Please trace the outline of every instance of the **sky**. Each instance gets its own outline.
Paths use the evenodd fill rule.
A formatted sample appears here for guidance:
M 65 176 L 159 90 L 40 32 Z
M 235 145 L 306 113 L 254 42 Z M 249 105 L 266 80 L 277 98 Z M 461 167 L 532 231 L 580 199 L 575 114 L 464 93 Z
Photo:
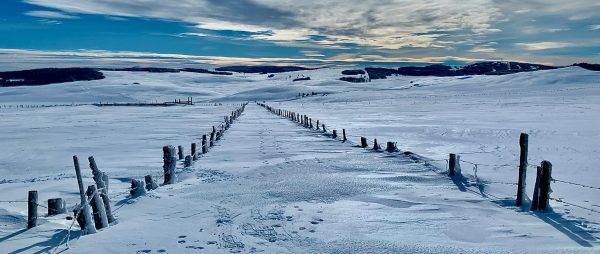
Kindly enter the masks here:
M 566 65 L 578 62 L 600 63 L 600 0 L 471 0 L 467 1 L 435 0 L 410 1 L 406 0 L 191 0 L 166 1 L 158 0 L 2 0 L 0 14 L 0 69 L 59 66 L 204 66 L 241 64 L 350 65 L 421 65 L 437 63 L 458 64 L 490 60 L 516 61 L 558 65 Z

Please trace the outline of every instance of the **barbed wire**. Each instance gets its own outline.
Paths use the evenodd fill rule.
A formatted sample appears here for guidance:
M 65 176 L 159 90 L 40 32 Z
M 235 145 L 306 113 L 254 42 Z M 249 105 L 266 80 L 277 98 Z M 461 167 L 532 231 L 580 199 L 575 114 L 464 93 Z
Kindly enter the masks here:
M 551 179 L 553 182 L 557 182 L 567 184 L 578 186 L 591 189 L 600 190 L 600 187 L 596 187 L 582 184 L 566 181 L 561 180 L 553 178 Z
M 563 198 L 555 198 L 549 197 L 549 199 L 557 202 L 562 203 L 576 207 L 592 212 L 600 214 L 600 211 L 590 208 L 584 207 L 580 205 L 574 204 L 563 200 Z

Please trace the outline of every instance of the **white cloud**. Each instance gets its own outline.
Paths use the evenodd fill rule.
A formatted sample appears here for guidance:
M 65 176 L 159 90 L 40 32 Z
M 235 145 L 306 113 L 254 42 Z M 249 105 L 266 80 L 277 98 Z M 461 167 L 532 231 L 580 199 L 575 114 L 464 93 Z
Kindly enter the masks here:
M 534 51 L 544 50 L 551 49 L 556 49 L 570 47 L 575 45 L 573 43 L 561 42 L 538 42 L 536 43 L 516 43 L 516 45 L 521 47 L 527 50 Z
M 596 24 L 598 25 L 593 25 L 589 26 L 589 30 L 600 30 L 600 24 Z
M 25 15 L 42 18 L 55 19 L 76 19 L 79 17 L 70 15 L 61 12 L 49 11 L 30 11 L 25 13 Z

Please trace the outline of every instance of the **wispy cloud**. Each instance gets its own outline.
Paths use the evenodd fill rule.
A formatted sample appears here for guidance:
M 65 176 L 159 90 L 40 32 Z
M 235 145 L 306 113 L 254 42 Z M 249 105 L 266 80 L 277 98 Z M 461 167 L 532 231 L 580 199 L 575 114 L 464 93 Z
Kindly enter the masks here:
M 521 47 L 527 50 L 536 51 L 542 50 L 553 49 L 565 48 L 570 47 L 574 45 L 573 43 L 559 42 L 537 42 L 535 43 L 516 43 L 516 45 Z
M 61 12 L 51 11 L 29 11 L 24 14 L 26 15 L 34 17 L 44 18 L 53 19 L 78 19 L 79 17 L 67 14 Z
M 589 30 L 600 30 L 600 24 L 596 24 L 598 25 L 593 25 L 589 26 Z

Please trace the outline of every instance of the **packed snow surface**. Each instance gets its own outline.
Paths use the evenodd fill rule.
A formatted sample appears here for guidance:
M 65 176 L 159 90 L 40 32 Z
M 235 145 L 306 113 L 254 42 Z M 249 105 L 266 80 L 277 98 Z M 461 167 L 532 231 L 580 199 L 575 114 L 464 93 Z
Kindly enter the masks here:
M 219 253 L 242 252 L 298 253 L 597 253 L 600 234 L 600 203 L 598 186 L 600 157 L 600 74 L 575 67 L 502 76 L 444 77 L 396 77 L 359 84 L 338 81 L 342 69 L 326 69 L 277 74 L 272 78 L 259 74 L 224 76 L 190 73 L 151 73 L 105 72 L 106 80 L 0 89 L 0 201 L 23 201 L 29 190 L 38 190 L 43 206 L 48 198 L 63 197 L 69 209 L 79 202 L 71 155 L 80 155 L 86 185 L 93 182 L 85 159 L 92 154 L 101 169 L 111 176 L 110 194 L 119 223 L 92 235 L 80 236 L 75 225 L 67 253 Z M 241 103 L 255 100 L 307 115 L 326 124 L 327 129 L 346 129 L 350 142 L 343 143 L 315 130 L 307 130 L 252 103 L 219 143 L 189 169 L 178 163 L 178 184 L 161 187 L 136 200 L 128 197 L 129 180 L 151 174 L 162 181 L 162 145 L 183 145 L 187 154 L 191 146 Z M 26 231 L 27 203 L 1 203 L 0 208 L 0 249 L 2 253 L 41 253 L 66 250 L 62 242 L 71 223 L 64 215 L 40 218 L 38 227 Z M 536 166 L 542 160 L 552 161 L 554 182 L 550 212 L 536 213 L 514 207 L 519 150 L 518 139 L 521 132 L 529 133 L 528 194 L 531 198 Z M 192 96 L 198 105 L 166 107 L 98 107 L 84 104 L 103 102 L 160 102 Z M 411 151 L 418 156 L 373 151 L 354 147 L 361 136 L 381 142 L 396 141 L 401 151 Z M 447 153 L 459 154 L 465 180 L 453 180 L 445 175 Z M 73 106 L 22 108 L 17 105 L 65 105 Z M 311 81 L 292 82 L 299 75 L 311 76 Z M 297 94 L 315 92 L 305 98 Z

